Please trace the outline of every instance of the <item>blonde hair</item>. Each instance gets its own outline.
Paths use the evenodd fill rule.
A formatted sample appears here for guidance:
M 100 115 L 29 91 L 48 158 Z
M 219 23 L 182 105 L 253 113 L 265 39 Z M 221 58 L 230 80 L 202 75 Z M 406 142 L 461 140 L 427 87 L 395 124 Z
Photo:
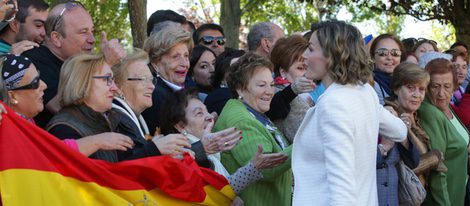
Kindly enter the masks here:
M 191 51 L 193 47 L 193 42 L 191 38 L 191 34 L 178 27 L 176 28 L 170 27 L 165 29 L 158 32 L 154 33 L 148 38 L 145 40 L 143 49 L 149 54 L 150 61 L 154 61 L 158 62 L 162 56 L 171 50 L 175 46 L 181 43 L 183 43 L 187 45 L 189 51 Z
M 347 84 L 351 84 L 355 85 L 360 83 L 364 84 L 369 80 L 372 74 L 372 62 L 365 47 L 360 31 L 354 26 L 341 21 L 332 20 L 320 23 L 319 28 L 315 31 L 317 35 L 320 45 L 323 50 L 323 54 L 328 60 L 328 74 L 334 82 L 344 85 Z
M 129 65 L 137 61 L 142 60 L 146 62 L 146 65 L 149 61 L 148 53 L 143 50 L 138 48 L 134 48 L 133 52 L 129 54 L 119 63 L 113 66 L 112 67 L 113 74 L 115 78 L 115 82 L 118 87 L 120 88 L 126 81 L 127 76 L 128 78 L 128 69 Z
M 105 62 L 103 54 L 87 54 L 83 53 L 72 57 L 65 61 L 61 68 L 60 75 L 59 85 L 58 90 L 58 97 L 60 104 L 64 107 L 83 104 L 85 98 L 89 93 L 91 89 L 91 84 L 93 75 L 98 71 Z

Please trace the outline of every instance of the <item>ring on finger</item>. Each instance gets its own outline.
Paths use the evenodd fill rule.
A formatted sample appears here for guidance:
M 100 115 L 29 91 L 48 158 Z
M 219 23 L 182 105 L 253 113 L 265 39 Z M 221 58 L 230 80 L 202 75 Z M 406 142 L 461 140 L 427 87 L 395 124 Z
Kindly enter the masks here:
M 224 146 L 228 146 L 228 142 L 226 142 L 225 141 Z

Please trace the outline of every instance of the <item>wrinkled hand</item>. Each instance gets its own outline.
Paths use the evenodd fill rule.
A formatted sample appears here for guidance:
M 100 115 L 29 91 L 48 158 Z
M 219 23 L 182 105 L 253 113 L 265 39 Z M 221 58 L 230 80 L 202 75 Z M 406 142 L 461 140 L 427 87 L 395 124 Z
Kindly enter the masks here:
M 207 154 L 212 154 L 224 151 L 226 151 L 230 150 L 242 139 L 241 132 L 235 128 L 229 128 L 215 133 L 211 133 L 212 128 L 214 123 L 213 122 L 215 121 L 213 121 L 204 128 L 204 133 L 202 137 L 201 136 L 201 141 Z
M 241 198 L 237 196 L 232 202 L 230 206 L 244 206 L 244 203 L 242 199 Z
M 304 76 L 297 77 L 291 85 L 291 87 L 294 93 L 298 95 L 298 94 L 305 93 L 309 92 L 314 90 L 316 86 L 314 82 Z
M 414 118 L 412 114 L 406 113 L 402 113 L 399 118 L 404 122 L 408 129 L 411 128 L 411 127 L 414 122 Z
M 101 37 L 101 43 L 100 47 L 102 52 L 104 55 L 106 62 L 111 66 L 112 66 L 121 62 L 120 61 L 126 56 L 126 53 L 123 46 L 120 44 L 118 39 L 112 39 L 108 41 L 107 38 L 106 32 L 102 32 Z
M 279 152 L 280 153 L 265 154 L 261 153 L 263 152 L 262 145 L 260 144 L 259 143 L 257 152 L 255 155 L 252 160 L 254 167 L 259 170 L 270 168 L 278 166 L 286 161 L 289 157 L 283 153 Z
M 39 44 L 35 42 L 27 40 L 24 40 L 13 44 L 11 48 L 10 49 L 10 53 L 17 55 L 21 55 L 24 52 L 34 48 L 35 47 L 39 47 Z
M 133 140 L 130 138 L 124 135 L 118 133 L 110 132 L 105 132 L 107 133 L 103 133 L 91 136 L 89 137 L 93 137 L 95 139 L 96 143 L 99 147 L 99 149 L 104 150 L 116 150 L 127 151 L 127 149 L 129 149 L 133 148 L 134 144 Z
M 187 152 L 188 151 L 184 149 L 186 148 L 190 148 L 191 146 L 188 140 L 188 138 L 183 135 L 179 134 L 168 134 L 170 135 L 162 136 L 157 136 L 152 139 L 152 141 L 156 146 L 162 155 L 181 155 L 185 152 Z
M 395 143 L 395 142 L 392 141 L 387 138 L 383 138 L 385 137 L 381 138 L 381 143 L 383 146 L 383 147 L 386 151 L 387 152 L 391 150 Z
M 2 114 L 2 113 L 5 114 L 7 114 L 7 110 L 4 108 L 3 104 L 0 104 L 0 124 L 1 126 Z

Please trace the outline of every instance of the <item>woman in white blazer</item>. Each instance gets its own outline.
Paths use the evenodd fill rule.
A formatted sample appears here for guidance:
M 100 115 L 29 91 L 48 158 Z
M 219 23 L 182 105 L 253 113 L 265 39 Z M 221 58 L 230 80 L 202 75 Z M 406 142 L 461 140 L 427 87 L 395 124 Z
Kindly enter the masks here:
M 316 106 L 308 111 L 294 139 L 292 160 L 295 183 L 293 205 L 377 205 L 376 168 L 377 138 L 379 133 L 397 142 L 406 139 L 407 129 L 404 123 L 382 107 L 373 88 L 367 83 L 371 77 L 372 71 L 369 57 L 363 43 L 362 36 L 358 29 L 353 26 L 341 21 L 328 21 L 320 24 L 310 39 L 308 48 L 303 55 L 308 68 L 305 76 L 310 79 L 321 80 L 327 89 L 323 95 L 318 99 Z

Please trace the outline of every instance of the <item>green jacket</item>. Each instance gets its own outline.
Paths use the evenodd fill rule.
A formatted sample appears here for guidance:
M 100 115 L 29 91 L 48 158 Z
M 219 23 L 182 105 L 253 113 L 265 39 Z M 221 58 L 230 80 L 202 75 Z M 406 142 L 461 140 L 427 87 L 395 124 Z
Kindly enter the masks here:
M 418 116 L 421 125 L 429 137 L 430 141 L 431 149 L 437 149 L 444 154 L 444 163 L 448 169 L 447 173 L 432 171 L 429 177 L 429 192 L 424 205 L 441 206 L 451 206 L 464 205 L 466 186 L 467 168 L 468 158 L 467 145 L 465 141 L 457 131 L 445 114 L 432 104 L 426 99 L 422 104 L 418 111 Z M 453 118 L 457 118 L 455 114 Z
M 270 132 L 266 129 L 264 125 L 260 122 L 248 111 L 243 103 L 238 100 L 231 99 L 227 102 L 220 115 L 215 125 L 215 130 L 218 131 L 231 127 L 235 127 L 242 131 L 243 139 L 230 151 L 222 153 L 221 160 L 228 172 L 232 174 L 239 168 L 247 164 L 257 152 L 257 145 L 261 144 L 263 148 L 263 153 L 274 153 L 282 151 L 291 157 L 292 145 L 287 147 L 283 151 Z M 245 188 L 240 195 L 247 206 L 259 206 L 264 205 L 277 206 L 291 205 L 292 187 L 292 180 L 291 161 L 289 157 L 289 160 L 277 167 L 270 169 L 262 170 L 263 179 Z

